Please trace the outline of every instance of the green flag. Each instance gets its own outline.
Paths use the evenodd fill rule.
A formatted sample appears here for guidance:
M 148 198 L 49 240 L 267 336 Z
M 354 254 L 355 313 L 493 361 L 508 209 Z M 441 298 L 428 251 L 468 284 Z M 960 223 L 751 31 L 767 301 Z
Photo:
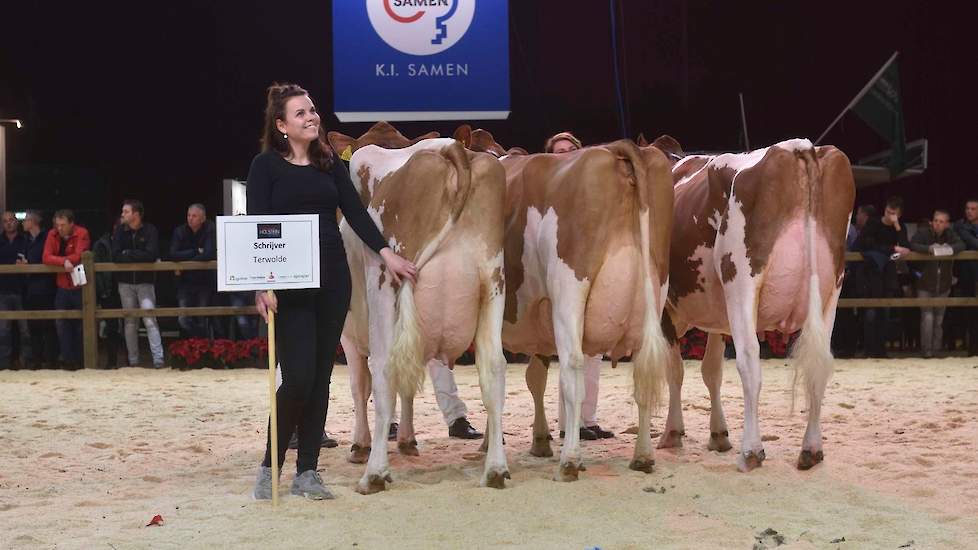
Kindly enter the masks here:
M 889 142 L 892 152 L 887 166 L 893 176 L 900 174 L 906 166 L 906 148 L 898 69 L 895 54 L 889 62 L 866 88 L 862 96 L 855 101 L 852 110 L 856 113 L 883 138 Z

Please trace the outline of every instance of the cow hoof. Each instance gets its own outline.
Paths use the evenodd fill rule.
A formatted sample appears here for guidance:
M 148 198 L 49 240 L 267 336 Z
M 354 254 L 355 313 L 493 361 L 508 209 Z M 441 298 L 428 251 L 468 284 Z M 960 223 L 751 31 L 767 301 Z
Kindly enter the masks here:
M 367 446 L 366 447 L 355 444 L 351 445 L 351 451 L 347 458 L 347 461 L 354 464 L 364 464 L 368 461 L 369 455 L 371 451 L 371 447 Z
M 418 443 L 416 439 L 413 439 L 407 442 L 398 442 L 398 449 L 401 454 L 408 456 L 419 456 L 420 454 L 417 448 Z
M 824 460 L 824 456 L 823 451 L 820 450 L 814 453 L 809 450 L 802 450 L 798 459 L 797 468 L 800 470 L 808 470 Z
M 712 451 L 716 451 L 721 453 L 726 452 L 732 449 L 732 447 L 729 441 L 729 436 L 728 431 L 724 430 L 723 432 L 711 432 L 710 439 L 708 446 L 708 450 Z
M 670 430 L 662 435 L 658 444 L 657 447 L 661 449 L 668 448 L 683 448 L 683 443 L 682 439 L 685 434 L 684 430 Z
M 482 486 L 497 489 L 505 489 L 505 479 L 511 479 L 511 476 L 508 470 L 498 471 L 488 472 L 483 481 Z
M 748 472 L 754 469 L 761 467 L 765 457 L 765 452 L 762 448 L 759 452 L 751 451 L 741 454 L 738 458 L 738 468 L 743 472 Z
M 631 470 L 643 472 L 649 474 L 653 472 L 653 468 L 655 463 L 655 460 L 651 458 L 644 458 L 640 459 L 636 458 L 630 462 L 629 467 Z
M 586 467 L 581 463 L 577 464 L 571 463 L 568 463 L 559 465 L 558 473 L 554 481 L 569 482 L 579 480 L 579 473 L 586 470 Z
M 548 437 L 537 437 L 535 436 L 533 440 L 530 452 L 531 455 L 537 457 L 552 457 L 553 453 Z
M 357 485 L 356 490 L 359 494 L 368 495 L 386 491 L 386 482 L 392 482 L 392 477 L 388 474 L 384 476 L 374 474 L 367 476 L 367 482 L 365 485 L 362 479 Z

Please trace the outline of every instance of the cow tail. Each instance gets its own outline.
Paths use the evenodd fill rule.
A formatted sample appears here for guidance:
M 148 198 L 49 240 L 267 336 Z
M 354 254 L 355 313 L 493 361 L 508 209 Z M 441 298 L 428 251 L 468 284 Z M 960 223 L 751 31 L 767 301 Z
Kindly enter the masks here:
M 652 230 L 654 226 L 666 231 L 671 227 L 672 219 L 654 219 L 652 201 L 653 186 L 664 184 L 671 186 L 668 164 L 663 155 L 662 162 L 647 165 L 640 156 L 638 148 L 631 143 L 619 149 L 631 163 L 635 172 L 638 203 L 637 220 L 640 231 L 642 262 L 644 314 L 641 343 L 633 358 L 634 399 L 639 407 L 655 410 L 661 403 L 670 348 L 661 329 L 661 313 L 664 302 L 665 285 L 660 284 L 660 275 L 655 266 L 669 265 L 661 261 L 656 264 L 652 255 Z M 656 250 L 656 254 L 668 255 L 668 250 Z
M 393 339 L 388 366 L 393 388 L 397 393 L 411 395 L 421 392 L 425 379 L 424 344 L 420 328 L 414 296 L 414 285 L 408 281 L 404 281 L 397 294 Z M 458 219 L 466 203 L 472 187 L 471 166 L 465 148 L 457 141 L 442 150 L 442 156 L 451 165 L 455 175 L 454 181 L 449 180 L 447 192 L 451 205 L 451 213 L 447 222 L 435 237 L 422 249 L 415 262 L 420 278 L 424 267 L 444 242 Z
M 813 406 L 820 405 L 827 384 L 833 373 L 834 363 L 830 347 L 830 340 L 824 318 L 817 266 L 815 211 L 817 198 L 821 195 L 821 175 L 813 147 L 796 151 L 800 182 L 803 186 L 806 203 L 805 208 L 805 252 L 808 268 L 808 305 L 806 317 L 799 337 L 792 350 L 791 356 L 794 367 L 792 386 L 791 410 L 794 411 L 797 385 L 799 381 L 803 384 L 807 401 L 807 407 L 810 412 Z

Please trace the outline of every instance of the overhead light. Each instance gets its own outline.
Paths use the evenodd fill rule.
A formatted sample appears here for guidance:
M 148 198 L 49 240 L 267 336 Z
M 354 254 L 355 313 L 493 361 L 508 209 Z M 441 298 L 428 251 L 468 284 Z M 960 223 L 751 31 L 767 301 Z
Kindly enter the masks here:
M 21 129 L 23 128 L 23 124 L 21 120 L 19 119 L 0 119 L 0 124 L 4 124 L 5 123 L 10 124 L 14 124 L 17 129 Z

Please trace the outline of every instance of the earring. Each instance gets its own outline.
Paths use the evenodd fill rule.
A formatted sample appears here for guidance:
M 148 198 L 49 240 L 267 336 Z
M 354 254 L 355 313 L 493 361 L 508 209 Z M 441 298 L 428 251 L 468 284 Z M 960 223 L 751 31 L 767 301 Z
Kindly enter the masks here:
M 283 139 L 288 139 L 288 135 L 285 133 L 282 134 Z

